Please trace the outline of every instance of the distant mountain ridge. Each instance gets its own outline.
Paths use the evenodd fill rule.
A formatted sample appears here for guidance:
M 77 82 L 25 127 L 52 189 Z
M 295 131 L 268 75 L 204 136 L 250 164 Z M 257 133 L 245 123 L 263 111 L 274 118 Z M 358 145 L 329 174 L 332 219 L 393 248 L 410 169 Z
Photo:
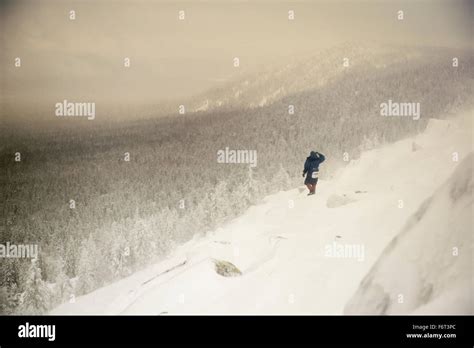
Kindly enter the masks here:
M 379 69 L 385 69 L 395 64 L 434 59 L 444 56 L 448 59 L 453 56 L 452 50 L 436 48 L 402 47 L 383 45 L 354 43 L 340 45 L 311 54 L 292 58 L 285 64 L 274 63 L 252 72 L 243 72 L 230 81 L 197 96 L 189 101 L 188 110 L 195 111 L 211 111 L 215 109 L 254 108 L 268 105 L 284 97 L 321 87 L 352 69 L 360 67 Z

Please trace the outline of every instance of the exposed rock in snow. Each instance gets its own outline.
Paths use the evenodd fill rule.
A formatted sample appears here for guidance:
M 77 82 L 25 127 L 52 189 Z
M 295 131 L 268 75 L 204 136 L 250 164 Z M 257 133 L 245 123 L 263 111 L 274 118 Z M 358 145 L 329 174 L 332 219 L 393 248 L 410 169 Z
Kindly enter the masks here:
M 222 260 L 218 260 L 214 259 L 215 268 L 216 272 L 217 273 L 225 277 L 231 277 L 238 276 L 242 275 L 242 272 L 234 265 L 230 262 Z

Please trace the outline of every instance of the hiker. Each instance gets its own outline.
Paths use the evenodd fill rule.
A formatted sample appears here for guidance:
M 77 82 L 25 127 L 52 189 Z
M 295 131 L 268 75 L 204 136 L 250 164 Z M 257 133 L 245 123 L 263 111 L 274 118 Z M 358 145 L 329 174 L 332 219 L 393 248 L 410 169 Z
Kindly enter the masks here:
M 306 174 L 305 184 L 309 190 L 308 196 L 315 194 L 316 185 L 318 181 L 319 165 L 325 160 L 325 156 L 319 152 L 311 151 L 310 156 L 306 158 L 305 165 L 304 163 L 303 178 Z

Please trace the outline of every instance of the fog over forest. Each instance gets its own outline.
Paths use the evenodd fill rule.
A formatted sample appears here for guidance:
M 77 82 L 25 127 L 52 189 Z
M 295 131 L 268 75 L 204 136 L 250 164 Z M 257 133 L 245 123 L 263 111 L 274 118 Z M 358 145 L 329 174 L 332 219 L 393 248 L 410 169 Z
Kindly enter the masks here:
M 190 97 L 223 84 L 246 72 L 255 72 L 268 65 L 285 64 L 289 58 L 313 53 L 319 50 L 347 42 L 354 42 L 466 48 L 472 44 L 472 1 L 315 1 L 253 1 L 178 1 L 140 0 L 131 2 L 120 0 L 103 1 L 7 0 L 0 5 L 1 50 L 0 61 L 3 71 L 1 102 L 7 111 L 40 104 L 49 112 L 51 105 L 66 98 L 104 103 L 102 109 L 114 105 L 155 105 L 155 112 L 160 113 L 159 103 L 168 100 L 180 104 Z M 400 10 L 404 11 L 404 21 L 398 21 L 395 14 Z M 20 56 L 22 69 L 15 68 L 13 60 Z M 237 70 L 232 64 L 235 57 L 240 58 L 240 66 Z M 124 68 L 124 58 L 130 58 L 130 68 Z M 289 22 L 287 13 L 294 10 L 294 20 Z M 69 20 L 70 11 L 75 11 L 75 20 Z M 179 20 L 179 11 L 184 11 L 185 20 Z

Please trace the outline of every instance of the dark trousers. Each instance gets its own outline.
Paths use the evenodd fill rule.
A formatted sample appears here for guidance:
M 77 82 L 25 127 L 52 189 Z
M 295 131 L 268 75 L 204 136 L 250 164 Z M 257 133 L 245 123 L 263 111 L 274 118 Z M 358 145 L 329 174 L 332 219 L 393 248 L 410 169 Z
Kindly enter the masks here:
M 307 185 L 306 183 L 307 188 L 309 189 L 310 193 L 315 193 L 316 186 L 316 182 L 315 184 L 312 184 L 308 183 Z

